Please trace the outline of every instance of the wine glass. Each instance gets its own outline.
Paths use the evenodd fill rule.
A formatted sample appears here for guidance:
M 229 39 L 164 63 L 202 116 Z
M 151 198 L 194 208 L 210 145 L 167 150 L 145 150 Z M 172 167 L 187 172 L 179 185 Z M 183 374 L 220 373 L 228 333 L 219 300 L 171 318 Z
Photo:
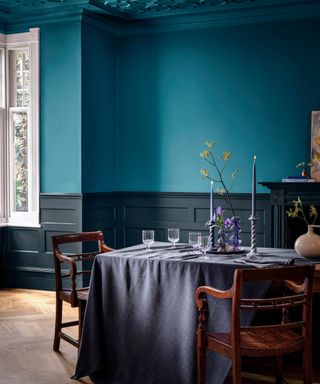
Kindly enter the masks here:
M 175 243 L 179 241 L 179 238 L 180 232 L 178 228 L 171 228 L 169 229 L 168 230 L 168 241 L 172 243 L 172 247 L 175 247 Z
M 154 230 L 143 230 L 142 233 L 142 240 L 143 242 L 146 246 L 146 250 L 149 251 L 150 249 L 151 244 L 155 243 L 154 242 Z
M 199 247 L 202 253 L 205 254 L 206 254 L 209 248 L 209 238 L 210 240 L 209 236 L 205 235 L 204 237 L 202 234 L 200 242 L 200 247 Z
M 201 240 L 201 233 L 197 232 L 190 232 L 189 235 L 189 244 L 194 248 L 192 249 L 197 250 L 199 248 Z

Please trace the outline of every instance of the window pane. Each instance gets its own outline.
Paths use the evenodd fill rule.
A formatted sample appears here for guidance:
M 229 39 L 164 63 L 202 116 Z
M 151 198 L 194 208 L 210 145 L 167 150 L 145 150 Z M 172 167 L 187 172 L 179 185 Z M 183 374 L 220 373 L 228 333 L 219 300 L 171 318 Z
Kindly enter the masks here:
M 14 75 L 13 94 L 15 95 L 12 100 L 11 107 L 26 107 L 30 105 L 30 97 L 27 96 L 30 94 L 30 73 L 29 52 L 17 52 L 13 51 L 11 54 L 11 60 L 13 61 Z
M 0 48 L 0 108 L 3 107 L 4 107 L 4 87 L 5 83 L 4 72 L 4 53 L 3 49 Z
M 14 181 L 14 187 L 15 197 L 14 201 L 15 207 L 14 211 L 23 212 L 28 211 L 28 115 L 26 111 L 22 112 L 14 112 L 12 115 L 13 121 L 14 143 Z
M 16 96 L 17 100 L 17 107 L 22 107 L 23 105 L 23 96 L 22 92 L 17 92 Z
M 19 90 L 23 89 L 23 81 L 22 77 L 17 75 L 16 80 L 16 89 Z
M 30 67 L 29 61 L 30 63 L 29 57 L 29 53 L 26 53 L 24 56 L 24 69 L 25 71 L 29 71 Z
M 18 73 L 22 71 L 23 69 L 23 58 L 21 54 L 19 52 L 16 56 L 16 72 Z
M 29 106 L 30 104 L 30 93 L 26 92 L 24 95 L 24 102 L 25 106 Z

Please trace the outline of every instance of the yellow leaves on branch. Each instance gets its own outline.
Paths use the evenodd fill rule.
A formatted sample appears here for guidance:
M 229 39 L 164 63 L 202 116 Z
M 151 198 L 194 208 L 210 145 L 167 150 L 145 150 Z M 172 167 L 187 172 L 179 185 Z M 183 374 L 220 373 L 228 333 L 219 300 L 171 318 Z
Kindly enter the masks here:
M 200 171 L 201 175 L 205 176 L 203 177 L 208 177 L 209 175 L 209 171 L 207 169 L 201 168 Z
M 224 161 L 228 161 L 231 157 L 231 152 L 225 151 L 224 151 L 222 155 L 221 157 L 220 155 L 220 159 Z
M 204 150 L 204 151 L 200 153 L 200 156 L 203 158 L 209 158 L 210 154 L 211 153 L 207 150 Z
M 305 215 L 303 208 L 303 204 L 300 198 L 300 197 L 296 198 L 298 199 L 293 201 L 294 207 L 285 212 L 287 213 L 288 217 L 293 218 L 299 218 L 305 221 L 308 226 L 310 224 L 309 223 Z M 316 207 L 312 204 L 309 209 L 309 217 L 314 219 L 313 220 L 312 224 L 314 224 L 317 218 L 318 214 Z

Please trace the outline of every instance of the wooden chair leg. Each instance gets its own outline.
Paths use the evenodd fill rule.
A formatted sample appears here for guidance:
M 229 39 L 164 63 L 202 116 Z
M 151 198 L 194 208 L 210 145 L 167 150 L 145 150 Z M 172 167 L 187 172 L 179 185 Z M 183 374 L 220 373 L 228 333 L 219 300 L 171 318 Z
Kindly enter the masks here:
M 232 379 L 233 384 L 241 384 L 241 358 L 236 358 L 232 359 Z
M 55 326 L 54 338 L 53 349 L 55 351 L 59 351 L 60 344 L 60 340 L 61 340 L 59 336 L 59 332 L 61 332 L 62 316 L 62 300 L 61 300 L 57 298 L 56 301 L 56 307 Z
M 80 300 L 79 303 L 79 339 L 78 337 L 79 343 L 79 347 L 80 345 L 80 344 L 82 333 L 83 324 L 85 309 L 86 305 L 86 301 L 82 300 Z
M 283 382 L 283 357 L 280 355 L 276 357 L 276 384 L 282 384 Z
M 203 340 L 200 334 L 198 334 L 197 337 L 198 340 L 197 345 L 197 384 L 205 384 L 205 380 L 206 362 L 206 349 L 204 345 L 203 344 Z
M 308 346 L 306 345 L 303 352 L 303 360 L 302 358 L 303 370 L 304 384 L 311 384 L 313 383 L 312 378 L 313 380 L 312 365 L 312 355 L 311 346 Z

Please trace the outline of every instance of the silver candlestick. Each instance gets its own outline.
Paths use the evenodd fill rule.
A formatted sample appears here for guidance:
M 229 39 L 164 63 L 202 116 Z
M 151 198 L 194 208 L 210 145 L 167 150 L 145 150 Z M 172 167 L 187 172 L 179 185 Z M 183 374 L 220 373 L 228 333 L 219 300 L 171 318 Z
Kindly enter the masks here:
M 207 252 L 208 253 L 214 253 L 215 249 L 215 244 L 214 227 L 214 223 L 212 222 L 210 222 L 210 226 L 209 239 L 209 246 Z
M 249 257 L 254 255 L 257 256 L 260 254 L 257 252 L 256 241 L 256 222 L 258 219 L 258 217 L 254 215 L 252 215 L 248 218 L 251 222 L 251 249 L 249 253 L 246 255 Z

